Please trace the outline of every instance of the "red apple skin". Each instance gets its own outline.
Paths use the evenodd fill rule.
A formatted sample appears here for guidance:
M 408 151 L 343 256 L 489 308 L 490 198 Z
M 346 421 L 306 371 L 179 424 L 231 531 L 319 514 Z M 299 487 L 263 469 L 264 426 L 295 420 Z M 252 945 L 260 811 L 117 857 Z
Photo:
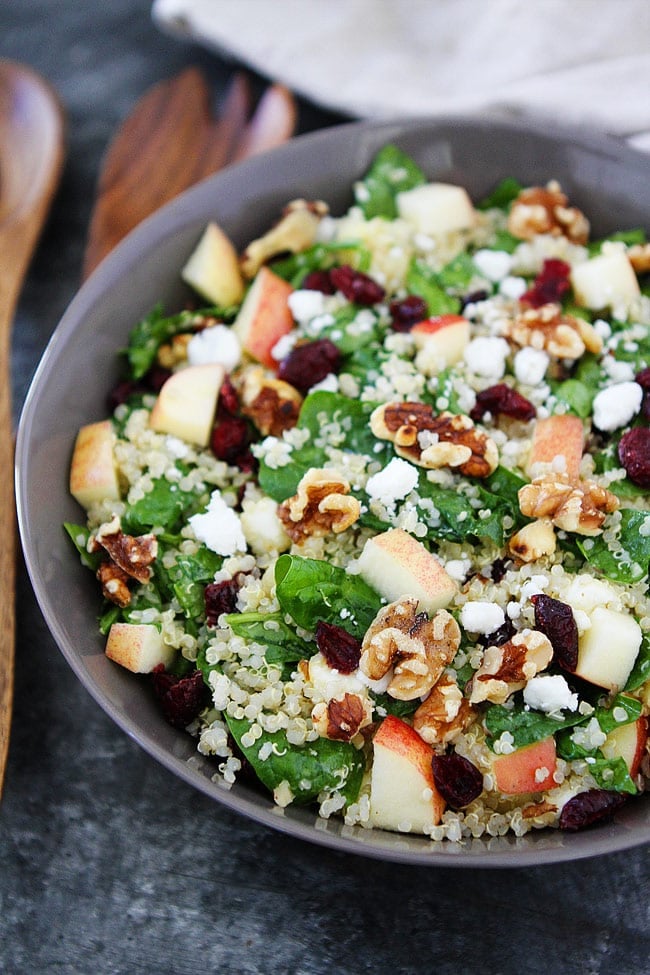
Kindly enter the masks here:
M 495 757 L 491 763 L 497 789 L 503 794 L 512 795 L 542 792 L 557 785 L 552 777 L 556 767 L 556 750 L 553 736 L 518 749 L 511 753 Z M 541 782 L 535 779 L 536 770 L 543 767 L 548 768 L 548 773 Z
M 466 319 L 462 316 L 451 314 L 442 314 L 444 315 L 432 316 L 417 323 L 410 330 L 412 334 L 426 335 L 435 333 L 446 327 L 459 323 L 464 323 L 468 324 Z
M 271 369 L 277 369 L 277 363 L 270 352 L 282 337 L 290 332 L 294 326 L 293 320 L 288 304 L 288 299 L 293 290 L 292 286 L 264 265 L 252 284 L 233 327 L 247 353 L 259 362 Z
M 439 823 L 446 806 L 445 801 L 436 788 L 433 776 L 432 764 L 433 750 L 431 746 L 423 740 L 411 726 L 396 716 L 388 715 L 383 721 L 373 739 L 373 746 L 383 748 L 399 756 L 415 767 L 432 792 L 432 801 L 435 823 Z
M 580 418 L 572 414 L 557 414 L 536 420 L 533 436 L 533 440 L 527 466 L 530 472 L 532 464 L 553 462 L 554 458 L 559 455 L 565 456 L 566 470 L 571 481 L 578 479 L 580 466 L 584 447 L 584 428 Z
M 626 761 L 631 778 L 634 780 L 640 771 L 641 763 L 646 752 L 648 741 L 648 718 L 644 716 L 640 716 L 631 726 L 624 726 L 629 730 L 634 729 L 635 735 L 635 741 L 632 748 L 619 751 L 616 749 L 611 752 L 612 757 L 621 757 Z M 606 746 L 603 746 L 603 752 L 608 756 Z

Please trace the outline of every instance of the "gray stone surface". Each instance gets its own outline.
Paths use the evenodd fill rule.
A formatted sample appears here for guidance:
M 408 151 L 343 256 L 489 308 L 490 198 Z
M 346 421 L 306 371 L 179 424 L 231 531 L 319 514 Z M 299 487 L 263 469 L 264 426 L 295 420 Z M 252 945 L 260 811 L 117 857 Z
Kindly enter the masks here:
M 293 840 L 233 815 L 171 776 L 110 722 L 71 673 L 44 626 L 23 567 L 19 561 L 18 640 L 15 713 L 5 794 L 0 809 L 0 972 L 121 975 L 320 973 L 483 972 L 506 975 L 541 970 L 557 975 L 648 972 L 650 867 L 647 847 L 577 864 L 501 872 L 414 868 L 349 857 Z M 150 24 L 148 0 L 0 0 L 0 56 L 26 60 L 55 84 L 69 113 L 68 154 L 63 183 L 25 287 L 14 331 L 14 403 L 18 414 L 34 368 L 51 332 L 78 285 L 84 241 L 101 156 L 118 123 L 150 84 L 194 62 L 203 67 L 220 93 L 233 67 L 195 48 L 164 37 Z M 301 129 L 332 123 L 333 118 L 303 103 Z

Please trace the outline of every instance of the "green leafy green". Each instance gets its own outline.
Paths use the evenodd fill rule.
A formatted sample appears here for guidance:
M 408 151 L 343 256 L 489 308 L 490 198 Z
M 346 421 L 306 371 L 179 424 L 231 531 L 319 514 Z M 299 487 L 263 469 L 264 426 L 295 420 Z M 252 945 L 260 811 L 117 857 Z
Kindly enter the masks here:
M 206 318 L 216 318 L 227 321 L 232 320 L 236 312 L 236 307 L 224 308 L 210 307 L 195 311 L 186 310 L 171 316 L 166 316 L 161 305 L 158 305 L 133 328 L 130 334 L 127 346 L 124 352 L 129 368 L 130 379 L 139 380 L 147 373 L 154 363 L 159 347 L 173 336 L 182 332 L 192 331 L 196 325 Z
M 106 555 L 101 551 L 92 553 L 87 550 L 87 546 L 91 533 L 89 529 L 85 526 L 68 522 L 63 523 L 64 529 L 78 553 L 82 563 L 86 567 L 95 572 Z
M 314 651 L 313 646 L 300 638 L 284 619 L 282 613 L 264 613 L 249 612 L 228 614 L 227 623 L 236 635 L 257 643 L 265 647 L 265 658 L 268 664 L 277 664 L 281 666 L 295 663 L 310 656 Z
M 123 531 L 132 534 L 142 533 L 155 526 L 163 527 L 171 533 L 189 513 L 195 511 L 200 506 L 201 498 L 196 492 L 182 490 L 177 482 L 162 477 L 154 480 L 151 490 L 140 499 L 127 507 L 121 519 Z M 184 465 L 178 464 L 179 471 L 185 473 Z
M 367 270 L 370 265 L 370 253 L 366 247 L 355 241 L 338 241 L 329 243 L 319 243 L 297 253 L 273 262 L 270 266 L 273 272 L 289 282 L 295 287 L 299 287 L 307 274 L 317 270 L 327 270 L 335 265 L 348 264 L 361 271 Z
M 399 700 L 386 693 L 375 693 L 371 691 L 371 696 L 373 700 L 375 708 L 381 709 L 386 713 L 401 718 L 407 717 L 413 714 L 422 702 L 418 697 L 416 700 L 406 701 Z
M 584 722 L 584 716 L 576 712 L 563 711 L 561 717 L 556 717 L 527 708 L 523 703 L 523 699 L 518 698 L 513 708 L 495 704 L 487 707 L 484 719 L 488 734 L 487 743 L 493 749 L 494 742 L 504 731 L 512 734 L 514 748 L 521 748 L 554 735 L 559 731 Z
M 551 387 L 558 402 L 566 407 L 566 411 L 573 413 L 583 419 L 591 416 L 593 401 L 599 389 L 588 386 L 576 378 L 571 378 L 560 383 L 552 383 Z
M 640 687 L 646 680 L 650 679 L 650 634 L 646 633 L 643 636 L 640 648 L 635 663 L 626 683 L 624 691 L 633 691 Z
M 282 782 L 287 782 L 297 804 L 303 804 L 313 801 L 322 792 L 340 792 L 349 804 L 357 799 L 365 767 L 364 754 L 350 743 L 320 738 L 300 746 L 289 743 L 283 730 L 272 733 L 264 732 L 252 746 L 244 743 L 244 736 L 250 728 L 250 722 L 226 714 L 225 719 L 232 736 L 263 784 L 273 792 Z M 262 760 L 259 756 L 260 748 L 266 744 L 273 746 L 268 757 Z
M 313 632 L 319 620 L 338 625 L 355 636 L 361 637 L 369 627 L 382 604 L 381 597 L 360 576 L 348 574 L 344 569 L 324 561 L 283 554 L 278 560 L 275 567 L 276 593 L 282 610 L 290 615 L 298 626 Z
M 354 188 L 355 200 L 367 219 L 378 217 L 393 219 L 397 216 L 396 198 L 397 194 L 414 188 L 426 182 L 426 177 L 411 157 L 396 146 L 390 144 L 385 146 L 378 152 L 365 176 Z
M 513 177 L 506 177 L 498 183 L 489 195 L 479 202 L 478 208 L 484 210 L 496 208 L 506 210 L 517 197 L 523 188 L 522 184 Z
M 456 293 L 464 294 L 476 273 L 476 269 L 471 256 L 464 251 L 441 269 L 437 276 L 437 283 L 444 289 L 448 289 Z
M 470 488 L 469 482 L 459 482 L 456 492 L 436 485 L 428 481 L 425 470 L 420 473 L 418 493 L 432 502 L 440 517 L 438 522 L 429 521 L 431 537 L 458 542 L 473 538 L 488 539 L 500 546 L 515 527 L 523 523 L 516 499 L 516 486 L 520 480 L 515 474 L 504 468 L 498 468 L 498 477 L 492 482 L 495 490 L 489 490 L 480 483 L 471 484 L 471 494 L 462 488 Z M 504 517 L 509 517 L 514 525 L 509 530 L 504 527 Z M 473 501 L 480 502 L 478 507 L 474 507 Z
M 215 574 L 221 567 L 224 559 L 202 544 L 192 556 L 177 554 L 174 565 L 162 570 L 166 573 L 167 581 L 179 603 L 185 616 L 189 619 L 202 618 L 205 614 L 205 586 L 213 580 Z M 154 568 L 156 576 L 163 565 L 163 561 L 159 557 Z
M 646 242 L 646 231 L 642 228 L 633 228 L 626 231 L 619 231 L 608 236 L 589 243 L 588 248 L 591 256 L 600 253 L 602 246 L 605 242 L 622 242 L 628 246 L 632 246 L 638 244 L 642 244 Z
M 607 578 L 625 584 L 633 584 L 644 578 L 648 573 L 650 565 L 650 513 L 634 509 L 621 509 L 621 527 L 616 539 L 612 543 L 605 540 L 605 533 L 588 539 L 578 539 L 578 545 L 586 561 Z
M 413 258 L 408 269 L 406 279 L 406 287 L 409 293 L 419 295 L 426 302 L 429 315 L 457 314 L 462 306 L 458 298 L 448 293 L 440 280 L 439 274 L 435 272 L 423 261 L 417 258 Z
M 601 706 L 596 707 L 594 713 L 591 717 L 595 717 L 599 724 L 602 731 L 607 734 L 621 726 L 635 721 L 641 716 L 642 710 L 641 702 L 627 694 L 621 693 L 616 695 L 612 701 L 607 707 Z M 625 712 L 625 717 L 621 719 L 621 712 Z
M 612 438 L 603 450 L 593 453 L 595 473 L 608 473 L 613 470 L 622 471 L 621 465 L 618 455 L 618 446 L 620 439 L 620 435 Z M 613 481 L 609 484 L 608 489 L 622 499 L 632 499 L 645 496 L 646 490 L 635 484 L 627 476 L 623 479 Z

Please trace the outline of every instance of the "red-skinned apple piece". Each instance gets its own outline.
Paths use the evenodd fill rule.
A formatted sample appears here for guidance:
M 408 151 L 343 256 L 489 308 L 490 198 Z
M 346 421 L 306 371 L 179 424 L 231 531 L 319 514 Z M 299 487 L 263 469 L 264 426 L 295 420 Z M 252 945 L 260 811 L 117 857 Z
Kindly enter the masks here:
M 157 666 L 162 664 L 167 668 L 174 660 L 176 653 L 174 649 L 164 644 L 162 634 L 154 624 L 132 624 L 124 622 L 113 623 L 109 632 L 105 652 L 107 657 L 134 673 L 150 673 Z
M 245 352 L 268 368 L 275 369 L 278 364 L 271 354 L 273 348 L 281 338 L 293 329 L 294 323 L 288 303 L 288 299 L 293 290 L 289 284 L 264 265 L 256 276 L 246 296 L 233 325 L 233 330 L 238 337 Z
M 470 324 L 464 317 L 453 314 L 445 314 L 424 319 L 414 325 L 410 332 L 419 351 L 416 360 L 417 368 L 428 374 L 435 373 L 461 360 L 470 337 Z
M 580 418 L 572 414 L 558 414 L 536 420 L 532 443 L 527 464 L 527 471 L 534 476 L 534 469 L 536 464 L 552 464 L 559 455 L 564 458 L 566 472 L 571 480 L 577 480 L 584 448 L 584 428 Z
M 432 769 L 433 748 L 421 739 L 411 726 L 399 718 L 389 715 L 381 724 L 373 740 L 373 764 L 371 780 L 370 817 L 373 825 L 386 829 L 417 832 L 439 823 L 445 808 L 444 800 L 435 787 Z
M 496 756 L 491 763 L 497 789 L 503 794 L 512 795 L 541 792 L 556 785 L 553 777 L 556 767 L 556 750 L 553 736 L 517 749 L 510 753 Z
M 162 386 L 150 415 L 150 427 L 158 432 L 167 433 L 203 447 L 208 445 L 215 415 L 219 393 L 226 373 L 222 365 L 214 363 L 187 367 L 172 374 Z
M 360 573 L 366 582 L 390 602 L 405 596 L 418 598 L 420 610 L 431 613 L 448 605 L 459 589 L 455 581 L 448 575 L 441 562 L 413 536 L 402 529 L 391 529 L 367 540 L 358 562 Z
M 117 500 L 121 497 L 113 450 L 115 437 L 111 420 L 106 420 L 82 426 L 79 430 L 73 451 L 69 477 L 69 491 L 82 506 L 88 510 L 91 504 L 103 500 Z
M 601 747 L 602 754 L 609 759 L 623 758 L 633 779 L 637 776 L 640 770 L 641 762 L 646 752 L 648 741 L 648 718 L 642 715 L 635 721 L 620 726 L 609 733 L 605 742 Z

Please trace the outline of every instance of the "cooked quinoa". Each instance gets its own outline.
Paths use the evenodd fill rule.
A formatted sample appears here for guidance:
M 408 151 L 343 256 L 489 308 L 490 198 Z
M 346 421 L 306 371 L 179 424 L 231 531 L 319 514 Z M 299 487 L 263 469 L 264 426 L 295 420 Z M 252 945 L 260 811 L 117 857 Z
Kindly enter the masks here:
M 644 287 L 650 261 L 643 231 L 626 229 L 604 241 L 590 240 L 588 220 L 556 184 L 526 188 L 507 178 L 486 201 L 471 203 L 463 189 L 433 183 L 395 146 L 387 146 L 354 189 L 355 203 L 338 217 L 323 205 L 294 200 L 280 220 L 278 250 L 245 277 L 231 267 L 244 302 L 222 302 L 220 275 L 178 269 L 211 306 L 167 317 L 159 308 L 135 327 L 124 357 L 125 374 L 110 421 L 92 425 L 109 431 L 110 469 L 102 489 L 89 484 L 77 442 L 70 488 L 86 510 L 86 523 L 65 526 L 84 562 L 99 578 L 104 599 L 99 623 L 110 659 L 148 677 L 168 719 L 194 736 L 200 754 L 214 757 L 216 774 L 232 785 L 245 765 L 280 806 L 301 802 L 353 825 L 417 832 L 451 842 L 547 827 L 576 828 L 612 814 L 622 800 L 635 801 L 648 783 L 647 716 L 650 710 L 650 431 L 650 299 Z M 251 330 L 251 297 L 261 278 L 283 316 L 271 344 Z M 208 410 L 209 426 L 200 432 L 192 411 Z M 180 385 L 170 408 L 167 383 L 184 374 Z M 205 376 L 207 402 L 195 399 Z M 304 223 L 296 238 L 289 216 Z

